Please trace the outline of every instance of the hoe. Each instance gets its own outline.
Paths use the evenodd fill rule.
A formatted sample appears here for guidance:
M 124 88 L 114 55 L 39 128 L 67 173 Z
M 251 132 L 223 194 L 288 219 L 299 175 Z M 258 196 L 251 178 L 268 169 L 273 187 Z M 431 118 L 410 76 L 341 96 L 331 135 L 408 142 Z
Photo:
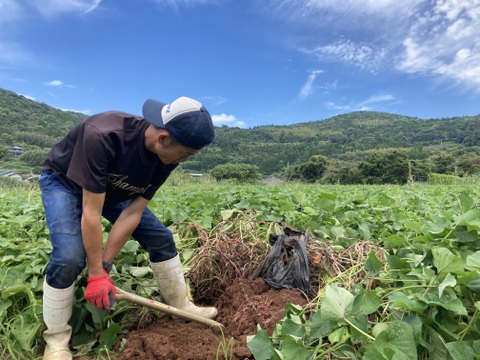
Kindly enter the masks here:
M 157 310 L 170 315 L 187 320 L 188 320 L 211 327 L 219 328 L 222 332 L 226 329 L 222 324 L 213 320 L 179 309 L 163 303 L 155 301 L 151 299 L 147 299 L 141 296 L 134 294 L 128 292 L 117 287 L 116 288 L 116 298 L 119 300 L 125 300 L 134 304 L 150 308 L 150 309 Z

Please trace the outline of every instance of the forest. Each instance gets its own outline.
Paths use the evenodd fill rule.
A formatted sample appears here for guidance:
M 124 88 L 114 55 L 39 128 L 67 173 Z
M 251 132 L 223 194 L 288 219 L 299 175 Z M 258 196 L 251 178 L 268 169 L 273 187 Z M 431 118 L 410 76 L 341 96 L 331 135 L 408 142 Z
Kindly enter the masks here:
M 361 111 L 342 114 L 326 119 L 304 122 L 301 118 L 293 125 L 244 128 L 222 126 L 216 128 L 216 141 L 179 168 L 185 172 L 206 173 L 220 165 L 231 164 L 244 164 L 256 167 L 260 178 L 274 177 L 311 182 L 338 183 L 402 183 L 410 179 L 421 181 L 431 173 L 461 176 L 480 174 L 480 115 L 430 119 L 424 119 L 380 112 Z M 39 172 L 42 161 L 52 144 L 59 140 L 72 127 L 87 115 L 58 109 L 29 99 L 8 90 L 0 89 L 0 170 L 13 170 L 19 173 Z M 19 147 L 24 151 L 20 154 L 8 151 L 13 147 Z M 392 170 L 396 163 L 398 168 Z

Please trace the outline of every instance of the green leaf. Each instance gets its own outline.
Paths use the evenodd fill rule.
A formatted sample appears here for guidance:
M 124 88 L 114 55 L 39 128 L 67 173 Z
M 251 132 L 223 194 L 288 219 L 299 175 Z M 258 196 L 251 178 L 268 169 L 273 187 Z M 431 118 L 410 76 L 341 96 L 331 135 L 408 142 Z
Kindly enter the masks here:
M 381 354 L 377 349 L 372 347 L 368 349 L 362 358 L 364 360 L 390 360 L 385 356 Z
M 87 309 L 91 314 L 93 323 L 96 329 L 101 329 L 104 325 L 106 312 L 93 305 L 90 303 L 86 303 L 85 305 Z
M 467 282 L 466 283 L 465 285 L 471 290 L 478 294 L 480 294 L 480 278 L 476 278 L 476 279 L 471 280 Z
M 457 282 L 454 276 L 452 276 L 449 272 L 442 282 L 439 286 L 438 291 L 439 289 L 439 296 L 441 299 L 444 290 L 445 290 L 446 287 L 452 287 L 456 286 Z
M 422 230 L 422 233 L 426 235 L 431 234 L 439 234 L 452 227 L 452 225 L 450 221 L 446 218 L 442 216 L 433 215 L 429 220 L 430 221 L 425 222 L 424 226 Z
M 378 337 L 379 334 L 384 331 L 388 330 L 389 325 L 388 323 L 380 322 L 375 325 L 372 330 L 372 333 L 374 337 Z
M 462 341 L 454 341 L 456 342 L 451 342 L 446 344 L 446 346 L 450 355 L 453 359 L 454 360 L 474 360 L 474 354 L 475 354 L 473 350 L 470 346 L 468 346 L 466 342 Z
M 256 360 L 268 360 L 272 359 L 272 354 L 274 346 L 272 341 L 265 330 L 260 330 L 247 344 L 248 349 L 252 352 L 253 355 Z
M 390 267 L 390 268 L 395 269 L 397 269 L 410 270 L 411 268 L 410 264 L 405 260 L 398 257 L 399 256 L 393 255 L 387 255 L 387 260 Z
M 446 248 L 442 247 L 438 248 L 432 248 L 433 261 L 434 265 L 437 269 L 438 274 L 445 274 L 449 272 L 455 274 L 459 273 L 464 272 L 464 263 L 461 257 L 452 253 L 451 251 Z
M 10 333 L 18 342 L 23 350 L 31 351 L 33 346 L 32 342 L 41 324 L 36 318 L 31 311 L 30 312 L 17 315 L 10 328 Z
M 8 313 L 8 308 L 14 303 L 9 299 L 5 300 L 3 300 L 1 304 L 0 302 L 0 323 L 5 323 L 5 318 L 7 317 Z
M 317 309 L 313 314 L 310 319 L 311 329 L 310 337 L 314 339 L 321 339 L 327 334 L 334 330 L 336 326 L 336 322 L 329 320 L 330 321 L 325 321 L 321 319 L 321 311 Z
M 331 344 L 341 343 L 345 343 L 350 338 L 350 334 L 347 327 L 346 326 L 342 326 L 329 334 L 328 339 Z
M 323 321 L 331 320 L 336 321 L 344 319 L 346 316 L 351 314 L 354 297 L 351 293 L 344 289 L 339 287 L 335 284 L 333 285 L 328 285 L 326 289 L 326 294 L 321 306 L 321 317 Z
M 388 249 L 392 249 L 401 248 L 405 246 L 405 238 L 401 236 L 396 234 L 393 234 L 383 238 L 383 243 L 385 248 Z
M 311 355 L 311 351 L 308 350 L 303 343 L 301 338 L 297 339 L 290 336 L 286 336 L 282 342 L 281 352 L 285 357 L 285 359 L 292 359 L 305 360 Z M 257 357 L 254 358 L 257 359 Z
M 415 221 L 407 219 L 403 221 L 406 228 L 412 230 L 417 233 L 420 233 L 423 227 L 423 223 L 418 221 Z
M 122 333 L 122 329 L 119 325 L 115 324 L 111 324 L 113 325 L 108 326 L 106 330 L 102 331 L 102 332 L 99 338 L 99 341 L 101 345 L 105 345 L 105 347 L 109 348 L 109 349 L 113 347 L 118 340 L 118 336 L 117 335 Z
M 137 253 L 138 250 L 140 246 L 139 243 L 133 240 L 128 240 L 123 247 L 120 252 L 120 254 L 124 253 L 133 254 Z
M 232 209 L 228 209 L 226 210 L 222 210 L 221 213 L 222 220 L 225 221 L 229 219 L 233 216 L 233 214 L 237 212 L 236 210 Z
M 374 313 L 381 305 L 381 301 L 379 297 L 375 291 L 371 290 L 362 291 L 357 295 L 355 297 L 353 305 L 353 309 L 354 313 L 366 315 Z
M 306 334 L 306 329 L 304 325 L 293 321 L 292 319 L 286 319 L 282 324 L 282 330 L 281 332 L 283 336 L 287 336 L 289 335 L 291 336 L 302 337 Z
M 140 267 L 132 266 L 129 269 L 130 273 L 136 278 L 143 278 L 147 275 L 151 273 L 151 268 L 147 266 Z
M 450 311 L 457 315 L 464 316 L 468 316 L 467 310 L 465 306 L 460 299 L 457 298 L 448 300 L 448 299 L 442 299 L 437 298 L 435 294 L 431 293 L 426 296 L 417 295 L 417 298 L 423 302 L 428 305 L 438 306 Z
M 480 210 L 470 210 L 465 213 L 460 215 L 461 216 L 454 216 L 454 219 L 457 225 L 461 225 L 466 226 L 469 231 L 474 230 L 480 230 Z
M 379 273 L 383 268 L 383 264 L 376 256 L 374 252 L 370 252 L 368 255 L 368 258 L 365 264 L 365 269 L 369 271 L 371 275 L 375 275 Z
M 305 316 L 303 307 L 300 306 L 295 304 L 288 303 L 285 307 L 284 312 L 284 316 L 288 318 L 292 319 L 295 317 L 301 318 L 300 319 L 298 323 L 304 323 L 305 321 Z
M 361 223 L 363 224 L 359 224 L 358 227 L 362 235 L 362 239 L 366 240 L 370 240 L 371 236 L 371 234 L 369 226 L 367 223 Z
M 27 285 L 15 285 L 7 288 L 2 291 L 2 298 L 5 299 L 13 295 L 20 294 L 18 293 L 28 292 L 30 289 L 31 288 Z
M 465 268 L 472 271 L 480 271 L 480 251 L 476 251 L 474 254 L 470 255 L 469 254 L 466 258 Z
M 459 199 L 462 207 L 464 211 L 468 211 L 468 210 L 472 209 L 473 206 L 475 202 L 474 201 L 469 195 L 467 192 L 463 192 L 459 195 Z
M 411 299 L 405 294 L 401 293 L 395 293 L 390 296 L 391 304 L 390 306 L 395 309 L 402 309 L 414 312 L 418 314 L 423 314 L 423 312 L 427 307 L 427 305 L 423 304 L 417 300 Z
M 474 242 L 478 240 L 478 232 L 476 231 L 467 231 L 467 229 L 463 227 L 459 227 L 461 228 L 456 228 L 452 233 L 458 240 L 459 242 L 464 243 L 470 243 Z
M 475 353 L 476 354 L 480 354 L 480 340 L 474 340 L 472 346 Z M 477 307 L 478 309 L 478 306 Z
M 428 343 L 424 346 L 431 346 L 434 348 L 429 350 L 430 360 L 448 360 L 448 351 L 446 347 L 443 339 L 438 332 L 427 326 L 425 333 L 425 338 Z
M 396 320 L 391 323 L 387 330 L 380 333 L 375 340 L 373 346 L 378 352 L 378 353 L 387 355 L 386 359 L 410 360 L 417 359 L 416 345 L 414 340 L 412 327 L 408 324 L 401 321 Z
M 478 301 L 474 303 L 475 307 L 479 310 L 480 310 L 480 301 Z

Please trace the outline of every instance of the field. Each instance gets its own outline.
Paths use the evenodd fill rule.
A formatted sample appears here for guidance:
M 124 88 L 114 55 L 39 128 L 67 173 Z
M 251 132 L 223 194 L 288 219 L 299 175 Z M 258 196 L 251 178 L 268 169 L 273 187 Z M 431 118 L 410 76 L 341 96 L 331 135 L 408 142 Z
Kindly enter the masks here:
M 73 328 L 72 347 L 78 359 L 283 359 L 436 359 L 480 359 L 480 188 L 474 185 L 456 186 L 419 185 L 409 186 L 338 186 L 302 185 L 248 186 L 188 184 L 179 186 L 164 186 L 150 206 L 174 233 L 190 286 L 191 293 L 196 302 L 218 306 L 220 314 L 218 321 L 226 326 L 223 334 L 199 324 L 175 321 L 157 311 L 118 301 L 111 313 L 105 313 L 84 302 L 85 276 L 78 279 L 72 324 Z M 0 359 L 29 359 L 42 358 L 42 282 L 50 247 L 39 194 L 37 188 L 14 187 L 10 184 L 0 188 Z M 260 278 L 255 280 L 249 278 L 270 252 L 269 236 L 283 232 L 286 226 L 309 234 L 307 247 L 310 272 L 309 295 L 293 290 L 274 290 Z M 112 276 L 117 286 L 147 298 L 156 298 L 155 286 L 145 252 L 131 239 L 115 260 Z M 105 222 L 104 227 L 107 232 L 111 225 Z

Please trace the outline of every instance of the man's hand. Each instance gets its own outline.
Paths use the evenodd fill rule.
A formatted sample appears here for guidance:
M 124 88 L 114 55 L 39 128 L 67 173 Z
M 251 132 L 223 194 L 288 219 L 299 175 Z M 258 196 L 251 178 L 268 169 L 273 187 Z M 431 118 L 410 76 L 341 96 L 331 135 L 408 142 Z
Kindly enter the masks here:
M 113 281 L 105 270 L 104 271 L 103 275 L 97 276 L 92 276 L 87 279 L 87 286 L 84 295 L 85 299 L 90 303 L 94 305 L 103 310 L 111 310 L 113 304 L 116 297 L 116 290 Z

